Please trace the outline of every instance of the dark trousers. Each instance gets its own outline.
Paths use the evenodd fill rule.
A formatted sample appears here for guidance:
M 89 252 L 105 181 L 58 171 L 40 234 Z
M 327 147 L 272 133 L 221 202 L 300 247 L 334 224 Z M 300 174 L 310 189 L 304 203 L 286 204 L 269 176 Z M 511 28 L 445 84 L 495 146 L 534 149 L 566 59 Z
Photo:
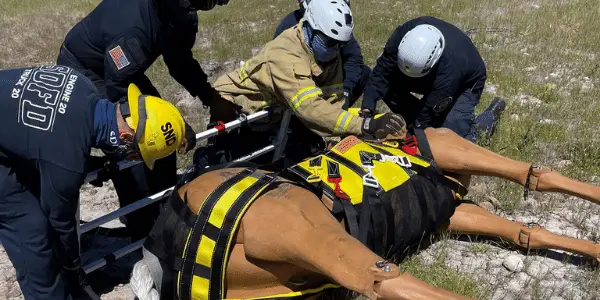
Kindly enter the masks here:
M 142 163 L 130 168 L 111 175 L 119 201 L 121 206 L 125 206 L 143 198 L 175 185 L 177 181 L 176 170 L 176 152 L 167 157 L 156 161 L 153 171 L 149 169 Z M 145 237 L 149 232 L 159 214 L 159 209 L 160 203 L 155 203 L 126 215 L 125 219 L 128 231 L 131 236 L 132 240 L 138 240 Z M 67 49 L 63 45 L 57 60 L 57 64 L 65 65 L 74 69 L 83 74 L 90 79 L 102 94 L 106 96 L 106 87 L 105 80 L 97 74 L 90 70 L 85 68 L 75 56 Z M 143 94 L 151 95 L 160 97 L 160 95 L 147 76 L 140 74 L 131 81 L 138 86 Z
M 51 231 L 49 222 L 42 210 L 39 198 L 39 184 L 29 181 L 40 176 L 33 170 L 16 169 L 2 162 L 0 157 L 0 240 L 16 270 L 16 277 L 25 299 L 73 299 L 68 291 L 67 284 L 65 278 L 60 272 L 59 260 L 54 256 Z
M 475 84 L 472 88 L 466 90 L 444 108 L 442 102 L 445 99 L 439 99 L 440 103 L 427 103 L 418 99 L 407 91 L 398 89 L 391 90 L 384 96 L 383 100 L 393 112 L 402 115 L 407 123 L 407 129 L 432 127 L 436 128 L 443 127 L 447 128 L 455 132 L 459 135 L 471 141 L 475 140 L 482 126 L 478 126 L 475 116 L 475 107 L 479 104 L 485 81 L 481 80 Z

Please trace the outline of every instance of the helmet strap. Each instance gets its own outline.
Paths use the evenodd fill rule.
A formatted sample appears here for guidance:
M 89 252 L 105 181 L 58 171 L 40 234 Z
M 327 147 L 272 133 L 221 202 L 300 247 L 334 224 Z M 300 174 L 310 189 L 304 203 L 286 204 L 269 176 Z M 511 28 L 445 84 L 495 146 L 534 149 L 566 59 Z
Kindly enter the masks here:
M 143 135 L 144 134 L 147 117 L 146 107 L 145 102 L 147 96 L 145 95 L 140 95 L 138 98 L 138 122 L 137 126 L 133 140 L 133 144 L 134 144 L 136 148 Z

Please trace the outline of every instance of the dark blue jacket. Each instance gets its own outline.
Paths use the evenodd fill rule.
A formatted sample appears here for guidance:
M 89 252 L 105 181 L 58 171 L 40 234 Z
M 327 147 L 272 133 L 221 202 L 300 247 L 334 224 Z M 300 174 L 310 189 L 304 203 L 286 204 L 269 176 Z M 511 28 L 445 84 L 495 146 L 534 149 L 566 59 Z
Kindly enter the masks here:
M 356 39 L 353 37 L 341 50 L 341 56 L 343 64 L 344 78 L 344 90 L 351 93 L 354 88 L 360 80 L 362 75 L 364 62 L 360 46 Z M 297 24 L 298 24 L 304 13 L 304 9 L 299 9 L 286 15 L 276 29 L 274 36 L 274 39 L 285 30 L 292 27 Z
M 141 76 L 161 54 L 172 77 L 187 89 L 190 94 L 201 97 L 212 91 L 206 75 L 199 64 L 193 57 L 191 50 L 195 42 L 198 23 L 197 14 L 170 10 L 165 4 L 167 0 L 103 0 L 93 11 L 72 28 L 65 38 L 64 45 L 77 59 L 84 69 L 90 70 L 105 80 L 108 98 L 114 102 L 126 94 L 127 86 L 137 76 Z
M 366 87 L 363 97 L 362 107 L 374 110 L 377 101 L 382 99 L 388 92 L 405 94 L 401 92 L 413 92 L 423 95 L 426 108 L 430 109 L 441 100 L 451 96 L 455 100 L 465 91 L 471 88 L 479 81 L 486 78 L 486 66 L 478 51 L 468 36 L 458 28 L 451 24 L 433 17 L 420 17 L 409 21 L 398 27 L 388 40 L 382 54 L 379 58 Z M 446 45 L 444 50 L 436 66 L 426 76 L 419 78 L 412 78 L 405 75 L 400 71 L 397 62 L 397 53 L 400 42 L 407 32 L 420 24 L 431 24 L 440 30 L 444 36 Z
M 67 67 L 56 66 L 54 67 L 35 67 L 4 70 L 0 71 L 0 125 L 0 155 L 9 167 L 37 170 L 38 174 L 26 174 L 26 177 L 39 182 L 39 187 L 35 187 L 32 193 L 39 196 L 40 204 L 61 244 L 57 248 L 57 257 L 71 263 L 80 257 L 75 215 L 78 205 L 79 191 L 85 179 L 85 163 L 94 142 L 94 128 L 93 124 L 94 110 L 98 97 L 96 88 L 86 77 Z

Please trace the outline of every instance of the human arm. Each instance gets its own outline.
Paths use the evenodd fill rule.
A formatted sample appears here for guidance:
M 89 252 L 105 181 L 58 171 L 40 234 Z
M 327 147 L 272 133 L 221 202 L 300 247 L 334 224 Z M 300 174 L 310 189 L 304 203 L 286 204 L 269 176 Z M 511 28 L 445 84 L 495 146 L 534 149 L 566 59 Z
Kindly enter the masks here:
M 179 83 L 194 97 L 199 97 L 202 102 L 206 105 L 210 105 L 216 94 L 216 92 L 208 81 L 208 76 L 202 69 L 199 63 L 193 56 L 192 49 L 195 42 L 198 24 L 196 15 L 190 15 L 186 23 L 182 24 L 171 30 L 172 34 L 169 42 L 165 43 L 165 48 L 163 54 L 163 58 L 171 76 Z
M 365 88 L 361 109 L 366 110 L 375 111 L 377 104 L 377 102 L 383 98 L 388 91 L 392 77 L 400 72 L 397 62 L 397 58 L 398 46 L 403 36 L 410 30 L 408 25 L 402 25 L 395 30 L 386 43 L 383 50 L 382 54 L 378 57 L 377 62 L 369 79 Z
M 362 55 L 360 46 L 358 42 L 354 37 L 341 49 L 341 55 L 343 63 L 344 81 L 343 87 L 345 92 L 347 92 L 350 99 L 353 95 L 352 92 L 360 80 L 363 72 L 364 64 L 364 60 Z
M 292 109 L 295 113 L 306 126 L 314 132 L 322 136 L 336 136 L 349 134 L 358 135 L 362 135 L 361 126 L 364 119 L 362 117 L 354 116 L 346 111 L 341 109 L 341 105 L 332 103 L 323 98 L 323 93 L 313 80 L 309 61 L 290 56 L 286 58 L 284 55 L 279 55 L 267 63 L 269 75 L 272 80 L 273 89 L 277 95 L 277 99 L 284 105 Z

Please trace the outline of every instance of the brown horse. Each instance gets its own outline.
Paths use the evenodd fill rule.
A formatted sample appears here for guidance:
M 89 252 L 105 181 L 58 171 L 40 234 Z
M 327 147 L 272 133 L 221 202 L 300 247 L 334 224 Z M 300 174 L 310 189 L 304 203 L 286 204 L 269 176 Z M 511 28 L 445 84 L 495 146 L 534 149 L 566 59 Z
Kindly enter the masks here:
M 371 299 L 466 299 L 461 296 L 432 286 L 400 271 L 396 265 L 388 262 L 348 233 L 345 228 L 331 213 L 333 201 L 325 195 L 320 199 L 306 188 L 290 183 L 281 183 L 261 194 L 245 212 L 234 235 L 225 275 L 223 298 L 259 298 L 271 295 L 281 295 L 315 286 L 331 283 L 356 292 Z M 428 128 L 425 132 L 433 156 L 440 169 L 447 174 L 496 176 L 524 185 L 528 184 L 532 190 L 565 193 L 600 204 L 600 187 L 588 184 L 565 177 L 553 170 L 534 167 L 527 163 L 513 160 L 494 153 L 467 141 L 449 130 Z M 525 249 L 559 249 L 586 256 L 600 261 L 600 246 L 589 241 L 576 239 L 554 234 L 539 226 L 510 221 L 495 215 L 473 204 L 456 200 L 454 213 L 438 229 L 458 233 L 477 234 L 499 237 Z M 187 205 L 195 214 L 199 211 L 205 198 L 222 183 L 243 169 L 222 169 L 206 173 L 178 189 L 178 194 L 187 201 Z M 136 264 L 131 281 L 132 287 L 140 300 L 158 298 L 157 288 L 164 273 L 156 275 L 157 269 L 150 267 L 154 255 L 144 251 L 144 259 Z M 174 272 L 171 270 L 157 270 L 160 272 Z

